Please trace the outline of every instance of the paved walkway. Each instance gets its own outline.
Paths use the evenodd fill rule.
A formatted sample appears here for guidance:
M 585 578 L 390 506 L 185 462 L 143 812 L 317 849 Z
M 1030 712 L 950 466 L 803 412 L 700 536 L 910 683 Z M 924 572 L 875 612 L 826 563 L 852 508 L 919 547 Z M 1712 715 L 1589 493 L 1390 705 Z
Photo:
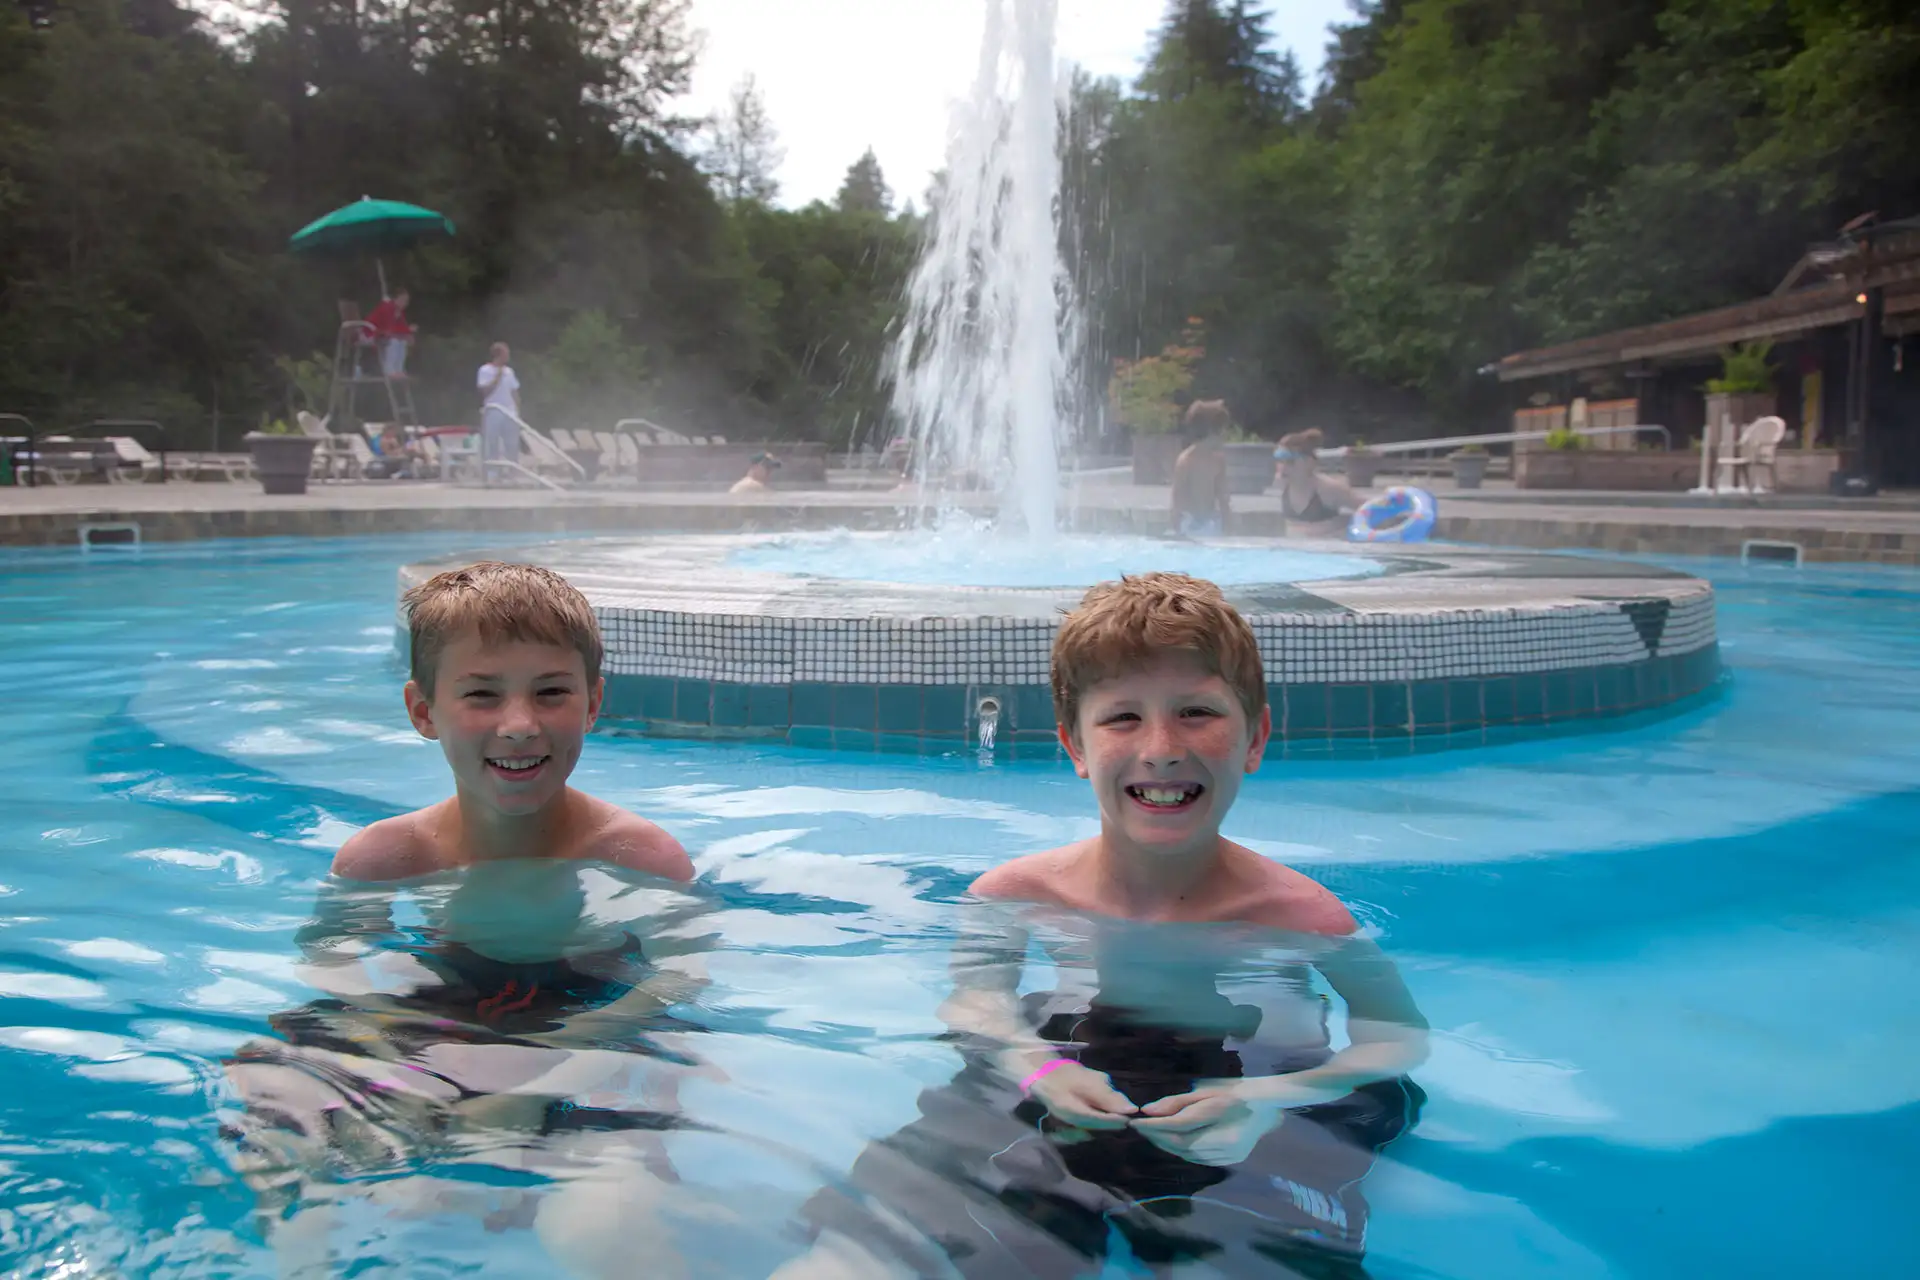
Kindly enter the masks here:
M 216 536 L 370 533 L 439 529 L 501 532 L 658 530 L 713 531 L 791 527 L 895 528 L 912 497 L 896 491 L 836 487 L 739 498 L 717 491 L 486 489 L 426 482 L 324 483 L 299 496 L 268 496 L 254 482 L 0 487 L 0 544 L 73 544 L 83 523 L 139 523 L 144 538 L 159 540 Z M 1762 498 L 1696 499 L 1677 494 L 1610 494 L 1519 491 L 1504 486 L 1462 493 L 1443 483 L 1432 486 L 1441 501 L 1440 536 L 1457 541 L 1528 547 L 1735 555 L 1750 538 L 1799 543 L 1810 558 L 1920 565 L 1920 495 L 1856 501 L 1804 494 Z M 1162 532 L 1166 526 L 1167 488 L 1116 483 L 1084 483 L 1073 493 L 1082 527 L 1103 531 Z M 1276 536 L 1285 530 L 1276 495 L 1236 497 L 1234 532 Z

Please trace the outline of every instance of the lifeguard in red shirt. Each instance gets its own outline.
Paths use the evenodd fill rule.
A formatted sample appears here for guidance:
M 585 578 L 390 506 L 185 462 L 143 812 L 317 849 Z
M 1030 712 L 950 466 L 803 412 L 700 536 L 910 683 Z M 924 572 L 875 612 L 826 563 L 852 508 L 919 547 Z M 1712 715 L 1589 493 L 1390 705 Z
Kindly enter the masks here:
M 404 377 L 406 356 L 416 331 L 405 317 L 410 300 L 409 290 L 402 288 L 373 308 L 366 319 L 380 358 L 383 375 L 387 377 Z

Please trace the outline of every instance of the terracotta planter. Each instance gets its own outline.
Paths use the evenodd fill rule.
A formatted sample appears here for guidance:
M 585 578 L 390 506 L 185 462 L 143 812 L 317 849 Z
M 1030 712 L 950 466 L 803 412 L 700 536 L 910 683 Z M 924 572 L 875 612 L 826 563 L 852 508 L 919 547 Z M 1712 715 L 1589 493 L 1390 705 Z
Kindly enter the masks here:
M 266 494 L 296 495 L 306 493 L 314 451 L 320 442 L 316 437 L 253 432 L 244 437 L 253 458 L 255 470 Z
M 1349 485 L 1356 488 L 1369 488 L 1373 486 L 1381 467 L 1381 459 L 1379 455 L 1368 453 L 1355 453 L 1349 452 L 1344 459 L 1345 476 Z
M 1226 469 L 1229 493 L 1239 495 L 1253 495 L 1265 492 L 1273 481 L 1275 469 L 1271 444 L 1263 441 L 1225 444 Z
M 1137 485 L 1165 485 L 1171 482 L 1174 465 L 1182 448 L 1181 438 L 1176 434 L 1150 434 L 1136 433 L 1132 443 L 1133 483 Z
M 1477 489 L 1481 487 L 1487 468 L 1489 459 L 1486 454 L 1456 454 L 1450 458 L 1456 487 L 1462 489 Z

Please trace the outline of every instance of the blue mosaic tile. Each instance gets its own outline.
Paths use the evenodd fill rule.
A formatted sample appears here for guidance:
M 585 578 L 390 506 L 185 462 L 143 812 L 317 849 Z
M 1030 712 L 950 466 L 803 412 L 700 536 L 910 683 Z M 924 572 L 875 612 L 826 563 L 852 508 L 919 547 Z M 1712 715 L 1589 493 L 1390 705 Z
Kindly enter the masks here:
M 822 683 L 798 682 L 790 686 L 791 724 L 797 726 L 830 727 L 833 723 L 833 696 L 834 686 Z
M 1622 706 L 1622 672 L 1620 668 L 1609 667 L 1596 670 L 1592 675 L 1595 711 L 1610 712 Z
M 877 689 L 871 685 L 833 685 L 832 724 L 836 731 L 845 730 L 863 731 L 870 734 L 875 731 L 877 723 Z
M 957 685 L 928 685 L 922 691 L 921 710 L 923 727 L 930 733 L 944 733 L 965 734 L 968 726 L 968 712 L 965 687 Z
M 1457 730 L 1466 727 L 1478 728 L 1487 723 L 1484 704 L 1485 681 L 1479 679 L 1447 680 L 1447 722 L 1450 729 Z
M 786 728 L 794 722 L 791 704 L 791 685 L 761 685 L 748 685 L 747 722 L 750 726 Z
M 1537 723 L 1543 720 L 1546 714 L 1546 692 L 1544 676 L 1530 673 L 1511 677 L 1513 693 L 1513 709 L 1512 720 L 1516 723 Z
M 1508 725 L 1516 722 L 1518 716 L 1517 693 L 1514 678 L 1502 676 L 1482 680 L 1483 723 L 1487 725 Z
M 1409 732 L 1410 702 L 1408 685 L 1403 683 L 1383 683 L 1374 685 L 1372 692 L 1372 716 L 1373 730 L 1376 737 L 1405 735 Z
M 640 716 L 649 721 L 671 721 L 675 716 L 676 681 L 671 677 L 639 676 L 626 678 L 640 683 Z
M 1578 710 L 1572 673 L 1561 671 L 1547 673 L 1544 677 L 1544 699 L 1543 712 L 1546 719 L 1563 719 L 1576 715 Z
M 1413 731 L 1417 733 L 1444 732 L 1451 724 L 1449 705 L 1449 682 L 1437 681 L 1421 681 L 1410 686 Z
M 1328 730 L 1335 735 L 1370 735 L 1373 729 L 1371 685 L 1333 685 L 1328 688 Z
M 1048 685 L 1021 685 L 1013 690 L 1013 717 L 1015 728 L 1020 731 L 1044 730 L 1051 734 L 1055 723 L 1051 691 Z
M 607 678 L 599 715 L 614 720 L 628 720 L 641 718 L 643 697 L 639 680 L 615 676 Z
M 727 682 L 715 682 L 712 689 L 711 724 L 717 727 L 745 727 L 748 722 L 747 710 L 748 689 L 745 685 Z
M 713 683 L 708 680 L 682 679 L 676 682 L 674 720 L 686 724 L 704 725 L 711 723 L 712 693 Z
M 922 727 L 921 697 L 922 691 L 920 685 L 883 685 L 877 689 L 877 729 L 884 733 L 917 733 Z
M 1328 690 L 1326 686 L 1315 684 L 1291 684 L 1279 687 L 1283 690 L 1284 716 L 1282 723 L 1287 737 L 1313 737 L 1325 734 L 1330 727 Z

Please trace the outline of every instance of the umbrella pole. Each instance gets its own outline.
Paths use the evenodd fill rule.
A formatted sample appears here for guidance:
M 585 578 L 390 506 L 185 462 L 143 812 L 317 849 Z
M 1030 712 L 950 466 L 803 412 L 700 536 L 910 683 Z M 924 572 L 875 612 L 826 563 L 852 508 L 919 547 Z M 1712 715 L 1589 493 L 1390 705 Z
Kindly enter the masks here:
M 382 301 L 388 300 L 388 289 L 387 280 L 385 275 L 383 258 L 376 256 L 376 267 L 379 280 L 380 292 Z

